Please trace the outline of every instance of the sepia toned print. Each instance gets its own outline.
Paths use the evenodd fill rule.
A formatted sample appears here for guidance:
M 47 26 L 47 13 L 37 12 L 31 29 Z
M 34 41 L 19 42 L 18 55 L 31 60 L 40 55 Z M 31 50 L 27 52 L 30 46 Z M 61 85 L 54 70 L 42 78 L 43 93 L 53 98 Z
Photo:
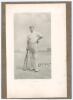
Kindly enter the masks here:
M 2 4 L 2 54 L 2 98 L 8 98 L 19 99 L 17 98 L 24 99 L 34 99 L 38 98 L 43 99 L 50 98 L 48 99 L 59 98 L 71 98 L 71 75 L 70 70 L 71 72 L 71 66 L 70 62 L 71 62 L 70 56 L 71 52 L 70 53 L 71 37 L 70 39 L 71 33 L 71 22 L 71 2 L 61 2 L 54 3 L 44 2 L 28 3 L 24 2 L 14 3 L 9 3 L 7 2 Z
M 51 14 L 49 13 L 16 13 L 14 16 L 14 63 L 15 61 L 14 65 L 15 73 L 14 72 L 15 79 L 50 79 L 51 77 Z

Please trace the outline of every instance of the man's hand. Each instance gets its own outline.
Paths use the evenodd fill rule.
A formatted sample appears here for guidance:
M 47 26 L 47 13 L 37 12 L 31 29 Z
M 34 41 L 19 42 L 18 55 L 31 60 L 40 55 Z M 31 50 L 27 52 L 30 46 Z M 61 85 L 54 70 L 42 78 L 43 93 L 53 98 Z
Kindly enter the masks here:
M 40 37 L 38 38 L 37 43 L 39 43 L 39 40 L 42 39 L 42 36 L 38 36 Z
M 37 40 L 37 43 L 39 43 L 39 40 Z

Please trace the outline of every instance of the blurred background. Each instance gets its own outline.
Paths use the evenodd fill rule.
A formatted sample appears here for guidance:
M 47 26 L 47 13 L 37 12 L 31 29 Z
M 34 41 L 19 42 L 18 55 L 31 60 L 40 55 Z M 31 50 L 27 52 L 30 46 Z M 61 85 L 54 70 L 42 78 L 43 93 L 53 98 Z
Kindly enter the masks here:
M 14 50 L 15 58 L 14 56 L 15 62 L 14 60 L 15 64 L 15 78 L 19 79 L 20 78 L 50 78 L 51 76 L 51 14 L 49 13 L 16 13 L 14 16 Z M 26 53 L 26 40 L 27 36 L 29 33 L 29 26 L 30 26 L 33 25 L 34 27 L 34 31 L 39 32 L 41 35 L 42 33 L 43 39 L 39 42 L 38 49 L 38 61 L 37 61 L 39 65 L 41 70 L 39 71 L 41 72 L 36 73 L 30 72 L 26 71 L 28 72 L 24 72 L 20 69 L 22 69 L 24 65 L 24 60 Z

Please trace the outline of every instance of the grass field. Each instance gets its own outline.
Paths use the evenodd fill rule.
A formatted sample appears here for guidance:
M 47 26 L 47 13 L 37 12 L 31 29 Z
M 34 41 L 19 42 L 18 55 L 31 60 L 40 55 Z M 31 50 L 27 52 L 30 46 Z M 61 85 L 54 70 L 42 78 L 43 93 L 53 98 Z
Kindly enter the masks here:
M 26 71 L 23 70 L 24 64 L 24 53 L 20 53 L 22 52 L 16 53 L 15 51 L 15 73 L 14 77 L 15 75 L 15 79 L 50 79 L 51 77 L 51 52 L 39 52 L 38 55 L 38 62 L 37 60 L 38 64 L 40 64 L 39 71 L 38 72 L 26 70 Z

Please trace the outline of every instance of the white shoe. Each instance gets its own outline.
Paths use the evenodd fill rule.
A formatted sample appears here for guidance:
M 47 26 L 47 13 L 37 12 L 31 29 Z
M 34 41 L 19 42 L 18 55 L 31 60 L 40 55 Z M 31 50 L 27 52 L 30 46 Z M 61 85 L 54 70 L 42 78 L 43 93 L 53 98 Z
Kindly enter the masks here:
M 35 72 L 38 72 L 40 70 L 38 69 L 34 69 Z

